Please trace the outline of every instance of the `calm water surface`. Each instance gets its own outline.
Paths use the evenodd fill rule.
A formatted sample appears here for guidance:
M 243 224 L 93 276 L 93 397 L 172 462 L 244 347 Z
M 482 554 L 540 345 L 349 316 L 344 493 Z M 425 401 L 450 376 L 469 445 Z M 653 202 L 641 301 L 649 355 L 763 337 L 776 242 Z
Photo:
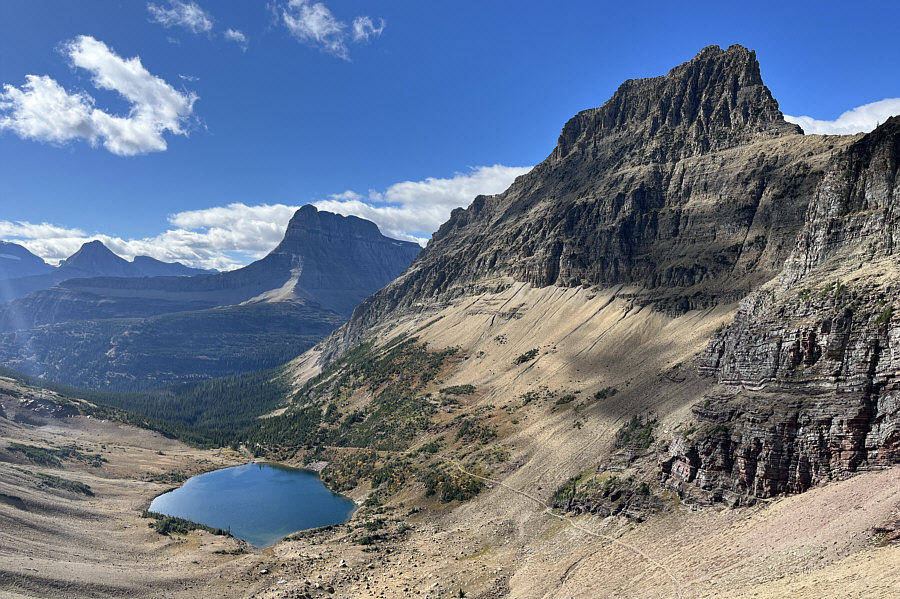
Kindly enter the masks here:
M 159 496 L 150 504 L 150 511 L 187 519 L 213 527 L 231 530 L 232 535 L 259 547 L 269 546 L 295 531 L 346 522 L 356 505 L 350 500 L 331 492 L 313 472 L 275 465 L 249 463 L 245 465 L 222 469 L 190 478 L 179 488 Z

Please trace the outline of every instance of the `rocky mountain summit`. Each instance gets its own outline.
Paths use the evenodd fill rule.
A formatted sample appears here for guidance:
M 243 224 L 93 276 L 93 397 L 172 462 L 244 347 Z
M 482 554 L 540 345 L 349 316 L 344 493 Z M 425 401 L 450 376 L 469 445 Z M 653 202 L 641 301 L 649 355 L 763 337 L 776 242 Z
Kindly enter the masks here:
M 210 273 L 208 270 L 188 267 L 179 263 L 167 263 L 148 256 L 137 256 L 130 262 L 120 257 L 107 248 L 101 241 L 95 240 L 86 243 L 74 254 L 61 262 L 58 268 L 68 278 L 115 277 L 187 276 Z
M 670 319 L 742 301 L 731 325 L 714 335 L 701 359 L 700 372 L 718 378 L 693 406 L 691 420 L 666 442 L 659 469 L 662 482 L 687 500 L 748 503 L 900 461 L 900 367 L 898 232 L 898 157 L 900 118 L 896 116 L 866 136 L 808 136 L 785 120 L 761 79 L 755 53 L 734 45 L 725 51 L 713 46 L 661 77 L 627 82 L 600 108 L 584 111 L 568 121 L 551 156 L 499 195 L 477 197 L 467 209 L 456 209 L 408 271 L 358 307 L 350 321 L 320 345 L 319 361 L 326 364 L 358 342 L 390 328 L 399 317 L 421 322 L 466 299 L 500 293 L 512 285 L 610 290 L 614 299 L 628 301 L 627 311 L 647 308 Z M 529 307 L 523 303 L 501 317 L 520 318 Z M 666 373 L 663 380 L 680 381 L 685 377 Z
M 363 304 L 326 353 L 327 357 L 342 352 L 389 312 L 436 308 L 457 297 L 499 289 L 517 280 L 539 287 L 554 285 L 566 287 L 620 285 L 639 302 L 671 314 L 735 301 L 778 274 L 791 251 L 817 184 L 829 160 L 853 141 L 851 136 L 804 136 L 798 127 L 786 122 L 761 78 L 755 53 L 737 45 L 723 50 L 713 45 L 660 78 L 626 81 L 602 107 L 581 112 L 567 123 L 551 156 L 498 196 L 478 196 L 468 208 L 455 210 L 406 273 Z

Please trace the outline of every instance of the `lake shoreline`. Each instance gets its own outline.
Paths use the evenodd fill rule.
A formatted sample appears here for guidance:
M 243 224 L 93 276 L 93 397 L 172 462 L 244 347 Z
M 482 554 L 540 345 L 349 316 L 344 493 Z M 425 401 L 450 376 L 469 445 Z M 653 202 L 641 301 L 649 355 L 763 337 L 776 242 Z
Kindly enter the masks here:
M 221 468 L 193 476 L 181 484 L 158 495 L 151 501 L 147 511 L 180 518 L 223 530 L 259 549 L 268 549 L 291 535 L 313 529 L 344 524 L 350 520 L 359 506 L 358 502 L 331 490 L 315 471 L 279 463 L 251 460 L 244 464 Z

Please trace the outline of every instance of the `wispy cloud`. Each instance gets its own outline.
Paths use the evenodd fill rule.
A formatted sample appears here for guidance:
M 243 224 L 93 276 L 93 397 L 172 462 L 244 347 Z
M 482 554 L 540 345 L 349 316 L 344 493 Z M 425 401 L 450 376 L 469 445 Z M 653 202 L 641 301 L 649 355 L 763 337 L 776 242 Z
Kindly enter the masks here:
M 147 3 L 147 9 L 151 16 L 151 20 L 168 28 L 173 27 L 182 27 L 196 34 L 210 31 L 213 27 L 213 20 L 211 15 L 194 2 L 184 2 L 180 0 L 168 0 L 168 9 L 151 2 Z
M 826 134 L 835 135 L 852 134 L 871 131 L 879 124 L 885 121 L 891 116 L 900 114 L 900 98 L 889 98 L 860 106 L 847 111 L 834 120 L 820 120 L 807 116 L 796 116 L 784 115 L 785 120 L 800 126 L 806 134 Z
M 224 270 L 236 268 L 265 255 L 281 241 L 288 222 L 300 205 L 273 204 L 251 205 L 233 203 L 228 205 L 177 213 L 169 216 L 170 229 L 155 236 L 141 239 L 129 239 L 46 223 L 0 221 L 0 239 L 19 243 L 49 262 L 56 263 L 72 254 L 86 241 L 97 239 L 128 260 L 137 255 L 148 255 L 164 261 L 177 261 L 191 266 Z M 516 177 L 527 172 L 530 168 L 495 165 L 476 168 L 449 178 L 428 178 L 422 181 L 405 181 L 392 185 L 382 192 L 371 191 L 365 196 L 349 190 L 315 203 L 318 208 L 346 215 L 354 215 L 374 221 L 386 236 L 424 243 L 456 207 L 469 205 L 476 195 L 497 193 L 508 187 Z
M 384 19 L 379 19 L 379 24 L 376 28 L 372 19 L 367 16 L 362 16 L 354 19 L 352 26 L 353 41 L 358 42 L 363 40 L 368 41 L 370 37 L 376 37 L 380 36 L 384 29 L 385 23 Z
M 21 138 L 44 142 L 61 143 L 81 138 L 94 145 L 101 144 L 112 153 L 125 156 L 165 150 L 167 146 L 163 133 L 186 135 L 186 122 L 192 113 L 196 95 L 177 91 L 170 84 L 148 72 L 137 57 L 123 59 L 102 42 L 88 36 L 80 36 L 74 40 L 63 45 L 62 50 L 74 66 L 91 72 L 93 85 L 99 89 L 116 91 L 132 105 L 127 117 L 116 116 L 95 107 L 95 100 L 85 92 L 69 93 L 56 81 L 48 76 L 26 75 L 26 83 L 20 88 L 5 83 L 0 94 L 0 130 L 10 130 Z
M 242 31 L 228 28 L 223 34 L 224 38 L 228 40 L 236 42 L 240 46 L 242 50 L 246 52 L 249 43 L 249 39 Z
M 356 17 L 350 26 L 338 19 L 324 3 L 307 0 L 289 0 L 288 4 L 281 11 L 282 21 L 293 36 L 301 42 L 344 60 L 349 60 L 348 41 L 353 42 L 367 41 L 371 37 L 378 37 L 384 29 L 385 21 L 381 18 L 377 28 L 370 16 Z

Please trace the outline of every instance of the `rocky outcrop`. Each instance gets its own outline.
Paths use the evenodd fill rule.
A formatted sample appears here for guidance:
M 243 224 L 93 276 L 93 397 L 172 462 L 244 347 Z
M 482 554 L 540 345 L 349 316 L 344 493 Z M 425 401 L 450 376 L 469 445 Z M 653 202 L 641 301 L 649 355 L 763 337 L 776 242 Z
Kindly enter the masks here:
M 694 412 L 697 429 L 687 440 L 674 441 L 662 466 L 663 476 L 686 491 L 685 483 L 738 502 L 805 490 L 809 486 L 861 470 L 900 463 L 900 262 L 897 257 L 900 222 L 900 117 L 894 117 L 836 157 L 819 185 L 794 249 L 778 279 L 744 300 L 732 324 L 709 342 L 700 371 L 718 377 L 719 387 Z
M 777 104 L 761 79 L 755 53 L 736 45 L 725 50 L 712 46 L 662 77 L 625 82 L 603 106 L 577 114 L 566 124 L 551 155 L 500 195 L 477 197 L 467 209 L 455 209 L 407 272 L 361 305 L 348 324 L 324 346 L 326 360 L 346 349 L 389 314 L 433 308 L 462 295 L 495 290 L 516 280 L 538 286 L 627 285 L 635 289 L 636 300 L 672 314 L 739 299 L 778 273 L 791 250 L 827 161 L 853 140 L 846 137 L 803 136 L 799 128 L 784 121 Z

